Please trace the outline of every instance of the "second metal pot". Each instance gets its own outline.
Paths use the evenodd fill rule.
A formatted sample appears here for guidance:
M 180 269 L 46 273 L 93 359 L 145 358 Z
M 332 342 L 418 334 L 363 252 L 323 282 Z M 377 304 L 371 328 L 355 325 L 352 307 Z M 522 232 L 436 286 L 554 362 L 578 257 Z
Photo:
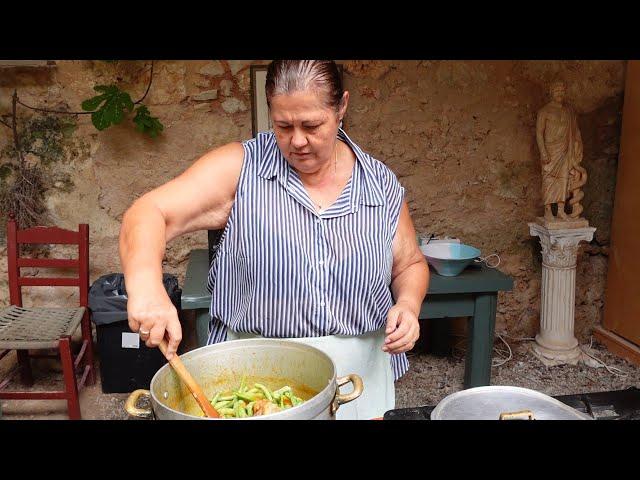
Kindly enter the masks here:
M 519 387 L 505 386 L 485 386 L 463 390 L 450 395 L 441 400 L 431 413 L 431 420 L 510 420 L 514 419 L 543 420 L 593 420 L 589 416 L 549 396 L 534 390 Z

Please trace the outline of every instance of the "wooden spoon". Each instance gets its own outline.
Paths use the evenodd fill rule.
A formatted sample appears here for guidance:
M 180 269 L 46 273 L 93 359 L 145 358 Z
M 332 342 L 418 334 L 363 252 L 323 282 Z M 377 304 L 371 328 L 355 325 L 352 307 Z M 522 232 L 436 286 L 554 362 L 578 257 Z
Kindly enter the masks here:
M 219 418 L 221 416 L 218 413 L 208 400 L 202 389 L 187 370 L 177 354 L 174 354 L 169 363 L 180 378 L 187 386 L 198 404 L 201 408 L 207 417 Z M 168 345 L 166 339 L 163 338 L 159 346 L 161 351 L 166 358 L 167 355 Z

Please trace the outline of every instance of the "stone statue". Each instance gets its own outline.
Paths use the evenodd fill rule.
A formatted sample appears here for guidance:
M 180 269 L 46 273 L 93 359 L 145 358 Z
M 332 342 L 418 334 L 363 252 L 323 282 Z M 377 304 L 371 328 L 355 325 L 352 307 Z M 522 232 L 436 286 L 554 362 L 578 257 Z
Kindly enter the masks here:
M 578 127 L 575 112 L 568 106 L 563 103 L 566 91 L 566 84 L 561 81 L 554 81 L 550 87 L 551 101 L 538 111 L 536 130 L 537 143 L 540 151 L 542 167 L 542 195 L 545 209 L 544 220 L 548 222 L 552 222 L 557 220 L 566 221 L 577 219 L 583 210 L 580 200 L 584 197 L 581 187 L 587 182 L 587 172 L 581 165 L 583 150 L 581 135 Z M 553 203 L 557 204 L 557 218 L 552 214 L 552 207 Z M 567 200 L 571 208 L 568 214 L 564 211 Z
M 585 196 L 581 189 L 585 184 L 587 180 L 587 172 L 585 168 L 580 165 L 582 158 L 582 144 L 580 140 L 579 146 L 580 144 L 579 154 L 576 154 L 576 158 L 573 167 L 570 171 L 569 186 L 568 188 L 571 193 L 571 197 L 569 199 L 569 203 L 571 207 L 571 211 L 569 215 L 572 218 L 578 218 L 583 211 L 583 208 L 579 201 Z

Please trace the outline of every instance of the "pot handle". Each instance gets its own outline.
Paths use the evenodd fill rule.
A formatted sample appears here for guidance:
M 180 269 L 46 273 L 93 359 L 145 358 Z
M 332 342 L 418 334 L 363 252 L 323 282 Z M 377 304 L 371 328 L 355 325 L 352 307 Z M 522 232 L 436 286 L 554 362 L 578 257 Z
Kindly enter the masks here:
M 346 376 L 340 377 L 336 379 L 337 385 L 335 397 L 331 405 L 331 414 L 335 415 L 340 405 L 348 403 L 358 398 L 362 393 L 364 387 L 361 377 L 355 374 L 351 374 Z M 353 390 L 347 394 L 340 394 L 339 391 L 340 387 L 345 385 L 350 382 L 353 386 Z
M 151 407 L 144 409 L 137 407 L 137 403 L 140 397 L 144 396 L 150 398 L 150 390 L 139 389 L 132 392 L 127 399 L 124 407 L 128 414 L 135 417 L 142 418 L 153 418 L 153 412 Z
M 499 415 L 499 420 L 535 420 L 533 412 L 530 410 L 521 410 L 523 411 L 509 412 L 504 412 Z

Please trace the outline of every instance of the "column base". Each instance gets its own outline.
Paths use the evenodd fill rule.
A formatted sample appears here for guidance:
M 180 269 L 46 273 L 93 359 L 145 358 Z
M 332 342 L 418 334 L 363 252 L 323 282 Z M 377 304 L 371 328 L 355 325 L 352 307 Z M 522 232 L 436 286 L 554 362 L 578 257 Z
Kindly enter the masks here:
M 578 346 L 578 341 L 574 336 L 569 340 L 566 339 L 566 335 L 563 335 L 564 339 L 558 344 L 549 343 L 542 335 L 541 333 L 537 333 L 535 337 L 535 341 L 538 346 L 546 350 L 551 351 L 558 351 L 562 352 L 572 350 Z M 552 336 L 561 337 L 557 332 L 547 332 L 547 335 Z
M 553 366 L 569 364 L 576 365 L 581 361 L 583 361 L 583 353 L 579 346 L 565 350 L 552 350 L 544 347 L 533 341 L 529 348 L 535 357 L 536 356 L 545 366 Z

